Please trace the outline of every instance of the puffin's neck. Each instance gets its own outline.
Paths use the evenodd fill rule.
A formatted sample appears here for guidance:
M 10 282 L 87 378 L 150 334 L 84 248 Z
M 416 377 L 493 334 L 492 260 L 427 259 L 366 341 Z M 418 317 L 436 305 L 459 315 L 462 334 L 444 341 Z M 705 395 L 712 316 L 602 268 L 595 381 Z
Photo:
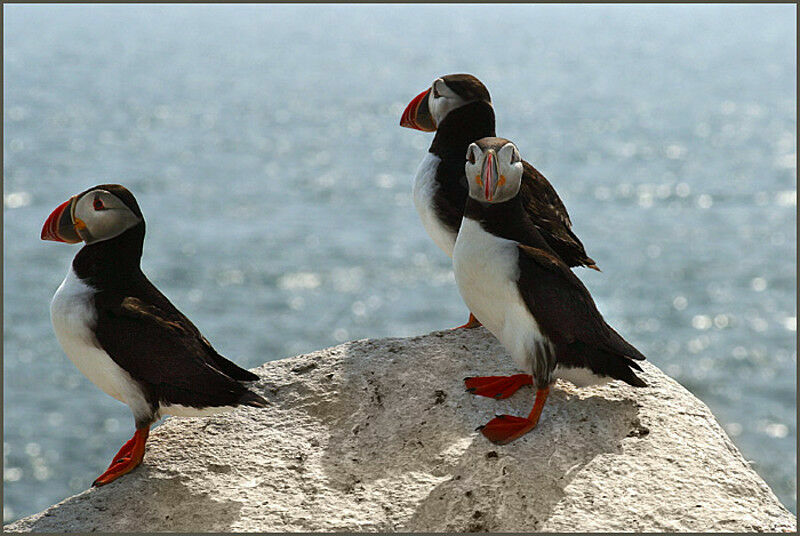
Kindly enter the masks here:
M 521 195 L 518 193 L 513 199 L 500 203 L 483 203 L 469 197 L 466 204 L 464 216 L 479 222 L 482 228 L 493 235 L 547 251 L 554 254 L 554 252 L 528 217 L 523 204 Z
M 145 224 L 143 221 L 116 237 L 84 246 L 76 255 L 72 264 L 73 270 L 78 277 L 94 287 L 102 290 L 123 289 L 143 277 L 140 266 L 145 232 Z
M 481 138 L 495 136 L 495 115 L 491 104 L 485 101 L 475 101 L 451 111 L 439 125 L 429 151 L 444 160 L 455 159 L 463 166 L 469 144 Z

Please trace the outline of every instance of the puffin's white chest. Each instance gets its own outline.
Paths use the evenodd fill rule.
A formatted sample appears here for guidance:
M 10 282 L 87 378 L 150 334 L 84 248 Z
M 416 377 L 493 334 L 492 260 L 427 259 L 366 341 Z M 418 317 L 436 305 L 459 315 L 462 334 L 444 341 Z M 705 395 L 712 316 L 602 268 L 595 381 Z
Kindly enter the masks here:
M 56 292 L 51 303 L 51 318 L 56 336 L 66 355 L 85 376 L 107 394 L 130 406 L 135 415 L 145 414 L 148 410 L 146 401 L 138 385 L 125 370 L 118 366 L 100 346 L 93 331 L 96 321 L 96 313 L 93 301 L 94 289 L 83 282 L 77 277 L 70 266 L 66 277 Z
M 464 218 L 454 247 L 453 258 L 455 278 L 461 295 L 469 309 L 481 322 L 506 348 L 520 367 L 529 372 L 536 344 L 549 344 L 540 331 L 538 325 L 522 299 L 517 286 L 519 272 L 517 243 L 488 233 L 475 220 Z
M 413 187 L 413 197 L 414 203 L 424 227 L 431 238 L 449 257 L 453 257 L 453 249 L 457 235 L 453 233 L 442 224 L 437 215 L 433 203 L 434 195 L 439 187 L 436 181 L 436 173 L 440 158 L 428 152 L 418 167 Z

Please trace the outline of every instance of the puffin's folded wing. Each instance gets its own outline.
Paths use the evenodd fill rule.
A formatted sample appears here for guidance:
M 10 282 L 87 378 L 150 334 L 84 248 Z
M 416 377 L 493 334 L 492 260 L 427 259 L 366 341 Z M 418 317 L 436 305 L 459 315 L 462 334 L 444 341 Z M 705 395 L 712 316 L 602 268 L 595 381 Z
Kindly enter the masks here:
M 521 182 L 525 195 L 525 202 L 533 208 L 529 209 L 533 211 L 535 205 L 537 213 L 545 212 L 551 215 L 562 225 L 567 228 L 571 228 L 572 224 L 566 208 L 551 183 L 532 165 L 523 159 L 523 177 Z
M 577 276 L 559 259 L 550 253 L 540 249 L 519 245 L 520 267 L 519 288 L 527 307 L 534 316 L 545 334 L 555 342 L 571 343 L 578 342 L 615 354 L 632 359 L 644 359 L 643 355 L 612 329 L 605 321 L 596 306 L 588 290 Z
M 147 281 L 142 299 L 130 297 L 125 298 L 123 305 L 130 314 L 150 315 L 155 322 L 170 322 L 172 326 L 186 331 L 186 336 L 194 335 L 205 348 L 205 354 L 215 367 L 235 380 L 244 381 L 258 381 L 258 376 L 249 371 L 242 368 L 218 353 L 207 339 L 203 336 L 195 325 L 172 304 L 157 288 Z
M 176 315 L 134 297 L 110 293 L 99 293 L 96 297 L 98 316 L 96 330 L 97 338 L 102 347 L 118 365 L 124 369 L 135 379 L 146 386 L 158 402 L 196 407 L 231 406 L 249 402 L 250 394 L 242 384 L 217 365 L 216 353 L 191 322 L 182 315 Z
M 572 224 L 566 208 L 554 188 L 544 176 L 530 164 L 523 160 L 523 177 L 521 183 L 521 194 L 525 210 L 548 244 L 561 258 L 569 266 L 584 266 L 596 268 L 595 261 L 588 256 L 582 243 L 571 229 Z

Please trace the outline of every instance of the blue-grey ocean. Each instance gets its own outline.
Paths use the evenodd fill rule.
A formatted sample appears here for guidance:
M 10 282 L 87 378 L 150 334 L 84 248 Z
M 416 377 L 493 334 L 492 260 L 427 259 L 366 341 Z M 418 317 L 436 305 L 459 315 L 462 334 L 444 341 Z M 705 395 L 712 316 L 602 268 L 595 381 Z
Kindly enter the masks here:
M 30 514 L 88 487 L 134 430 L 130 411 L 85 379 L 61 351 L 50 326 L 49 303 L 78 247 L 39 240 L 41 225 L 53 209 L 70 196 L 98 183 L 121 182 L 136 195 L 148 224 L 142 269 L 224 355 L 247 367 L 360 338 L 424 334 L 462 324 L 468 315 L 455 285 L 450 261 L 425 234 L 411 200 L 412 179 L 433 135 L 397 126 L 405 105 L 437 76 L 457 72 L 475 73 L 489 88 L 498 118 L 498 134 L 515 141 L 524 156 L 549 178 L 568 207 L 576 232 L 604 272 L 577 269 L 607 320 L 656 364 L 708 404 L 747 459 L 793 512 L 796 499 L 796 6 L 691 6 L 409 5 L 87 6 L 5 5 L 4 10 L 3 314 L 4 522 Z

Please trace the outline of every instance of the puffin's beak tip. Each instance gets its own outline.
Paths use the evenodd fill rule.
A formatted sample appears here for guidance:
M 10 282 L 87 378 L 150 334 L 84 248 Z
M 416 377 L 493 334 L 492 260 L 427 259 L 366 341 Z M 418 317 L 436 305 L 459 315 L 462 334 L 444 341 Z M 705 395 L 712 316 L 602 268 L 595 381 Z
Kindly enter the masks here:
M 40 236 L 41 240 L 53 241 L 67 243 L 76 243 L 81 241 L 81 239 L 72 223 L 70 208 L 75 198 L 73 197 L 58 206 L 50 215 L 44 223 Z

